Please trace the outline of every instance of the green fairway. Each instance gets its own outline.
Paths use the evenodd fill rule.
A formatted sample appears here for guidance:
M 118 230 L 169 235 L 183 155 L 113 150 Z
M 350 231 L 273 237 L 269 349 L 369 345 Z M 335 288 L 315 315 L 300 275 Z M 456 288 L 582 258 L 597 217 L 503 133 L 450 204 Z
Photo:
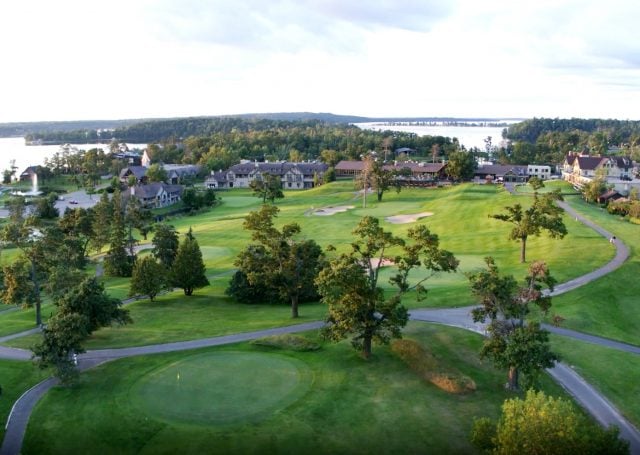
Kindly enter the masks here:
M 554 298 L 552 312 L 565 317 L 562 326 L 622 341 L 640 346 L 640 333 L 637 329 L 640 325 L 640 280 L 640 227 L 618 217 L 610 215 L 600 208 L 586 203 L 577 197 L 569 197 L 568 203 L 586 217 L 614 234 L 630 248 L 631 255 L 627 262 L 620 267 L 615 272 L 566 294 Z M 575 263 L 590 255 L 590 250 L 576 250 Z
M 2 389 L 0 396 L 0 443 L 4 436 L 6 422 L 14 402 L 27 390 L 48 376 L 47 372 L 39 369 L 30 362 L 4 360 L 0 360 L 0 385 Z
M 428 346 L 443 366 L 452 366 L 477 382 L 477 391 L 463 395 L 452 395 L 421 379 L 385 347 L 375 347 L 371 361 L 363 361 L 347 343 L 324 344 L 322 350 L 313 352 L 273 351 L 246 343 L 202 350 L 192 353 L 174 353 L 125 359 L 101 366 L 82 375 L 80 384 L 72 389 L 54 388 L 39 403 L 30 421 L 23 450 L 23 454 L 62 453 L 182 453 L 474 453 L 467 439 L 474 416 L 496 417 L 504 399 L 512 395 L 503 389 L 505 374 L 480 361 L 477 355 L 482 337 L 468 331 L 414 322 L 406 330 L 407 336 Z M 176 417 L 170 407 L 184 408 L 169 386 L 148 390 L 148 401 L 162 402 L 161 409 L 150 409 L 151 404 L 140 405 L 138 394 L 149 385 L 175 382 L 183 366 L 192 371 L 200 370 L 198 363 L 225 371 L 202 371 L 199 383 L 189 400 L 198 409 L 206 408 L 207 419 L 217 419 L 208 407 L 211 399 L 239 400 L 229 405 L 240 413 L 239 404 L 244 402 L 248 411 L 243 419 L 232 421 L 226 420 L 205 424 L 199 418 L 193 419 L 188 408 Z M 552 395 L 565 394 L 547 378 L 542 387 Z M 277 377 L 284 372 L 299 374 L 299 384 L 290 378 L 277 385 Z M 241 357 L 238 364 L 226 370 L 235 355 Z M 305 336 L 318 341 L 316 331 Z M 257 418 L 251 412 L 264 405 Z
M 195 423 L 207 425 L 229 424 L 241 421 L 258 421 L 298 400 L 310 387 L 312 376 L 305 363 L 290 357 L 248 352 L 210 352 L 191 356 L 158 369 L 148 374 L 134 385 L 130 392 L 131 402 L 149 416 L 177 423 Z
M 553 349 L 561 355 L 564 362 L 572 366 L 579 374 L 612 402 L 636 427 L 640 427 L 640 366 L 640 355 L 624 352 L 618 350 L 582 342 L 573 339 L 551 335 Z
M 387 216 L 430 212 L 434 214 L 415 223 L 395 224 L 381 221 L 384 228 L 404 237 L 410 227 L 423 223 L 439 236 L 443 247 L 452 251 L 460 261 L 459 273 L 436 275 L 426 282 L 429 292 L 427 300 L 419 301 L 410 293 L 402 301 L 408 308 L 465 306 L 473 303 L 465 273 L 481 268 L 484 256 L 493 255 L 502 271 L 514 274 L 518 280 L 524 277 L 528 264 L 519 264 L 519 243 L 508 239 L 510 225 L 488 217 L 517 202 L 527 204 L 530 197 L 515 198 L 498 186 L 465 184 L 449 188 L 419 189 L 404 189 L 401 193 L 387 192 L 380 204 L 372 197 L 365 210 L 350 181 L 342 181 L 305 191 L 287 192 L 285 198 L 277 203 L 281 211 L 276 221 L 277 225 L 293 222 L 301 224 L 303 237 L 313 239 L 323 246 L 334 245 L 338 252 L 346 251 L 353 239 L 351 233 L 363 215 L 374 215 L 383 219 Z M 140 301 L 130 306 L 134 324 L 121 328 L 99 330 L 89 344 L 90 348 L 122 346 L 189 339 L 279 325 L 287 318 L 287 306 L 261 306 L 257 309 L 235 304 L 223 293 L 233 272 L 236 255 L 250 242 L 250 235 L 242 227 L 246 214 L 260 206 L 261 201 L 245 189 L 221 193 L 222 203 L 209 212 L 169 220 L 182 234 L 191 228 L 199 242 L 212 286 L 197 290 L 192 298 L 185 297 L 179 292 L 158 298 L 158 303 Z M 554 276 L 562 282 L 596 269 L 614 256 L 612 246 L 598 234 L 569 217 L 564 217 L 570 234 L 564 240 L 552 240 L 545 236 L 529 238 L 527 253 L 530 260 L 543 259 L 548 263 Z M 0 332 L 11 333 L 33 327 L 25 317 L 10 316 L 3 325 L 5 315 L 0 312 Z M 109 294 L 119 298 L 127 297 L 129 279 L 104 277 L 104 282 Z M 329 216 L 309 216 L 310 208 L 353 204 L 355 209 Z M 302 306 L 301 313 L 304 318 L 322 319 L 325 314 L 323 306 Z M 380 284 L 387 287 L 391 269 L 382 272 Z M 575 260 L 576 251 L 589 251 L 589 255 L 582 255 L 579 262 Z M 29 346 L 31 341 L 14 341 L 16 346 Z M 421 272 L 412 272 L 411 279 L 421 279 Z

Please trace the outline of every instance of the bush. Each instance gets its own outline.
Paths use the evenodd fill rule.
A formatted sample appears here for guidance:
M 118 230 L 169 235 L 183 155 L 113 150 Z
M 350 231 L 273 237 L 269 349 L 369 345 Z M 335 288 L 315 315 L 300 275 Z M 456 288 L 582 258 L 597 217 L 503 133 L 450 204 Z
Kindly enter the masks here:
M 254 340 L 251 344 L 259 346 L 296 351 L 300 352 L 317 351 L 322 347 L 318 344 L 313 342 L 302 336 L 293 334 L 282 334 L 280 335 L 273 335 Z
M 470 437 L 471 444 L 482 452 L 489 453 L 495 447 L 495 439 L 497 430 L 496 425 L 490 418 L 482 417 L 484 418 L 474 418 L 472 430 Z
M 476 385 L 474 381 L 453 368 L 440 365 L 437 359 L 426 349 L 414 340 L 395 340 L 391 346 L 391 350 L 412 370 L 424 379 L 444 391 L 455 394 L 461 394 L 476 391 Z

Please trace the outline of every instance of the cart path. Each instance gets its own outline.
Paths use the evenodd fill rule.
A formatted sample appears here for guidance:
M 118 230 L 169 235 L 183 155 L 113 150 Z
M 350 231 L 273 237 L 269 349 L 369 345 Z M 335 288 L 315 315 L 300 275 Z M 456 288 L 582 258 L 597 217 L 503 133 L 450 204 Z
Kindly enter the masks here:
M 90 351 L 79 356 L 79 368 L 84 370 L 115 359 L 133 356 L 171 352 L 241 342 L 273 334 L 288 333 L 317 329 L 323 326 L 323 322 L 317 321 L 304 324 L 204 339 L 146 346 Z M 606 426 L 613 424 L 619 427 L 621 436 L 631 442 L 631 454 L 640 454 L 640 432 L 620 414 L 616 408 L 574 371 L 562 363 L 558 363 L 554 368 L 548 370 L 552 377 L 562 385 L 597 421 Z M 29 417 L 33 408 L 40 398 L 52 387 L 58 383 L 55 379 L 50 378 L 34 386 L 16 401 L 7 421 L 5 437 L 0 448 L 0 455 L 14 455 L 20 452 Z M 410 315 L 412 320 L 439 323 L 465 329 L 484 334 L 484 325 L 473 321 L 470 314 L 471 306 L 445 309 L 411 310 Z M 592 272 L 557 286 L 550 295 L 557 295 L 570 291 L 605 275 L 620 267 L 629 256 L 629 248 L 622 242 L 617 239 L 614 243 L 616 250 L 616 256 L 604 266 Z M 638 354 L 639 348 L 610 340 L 569 330 L 546 326 L 551 332 L 597 344 Z M 566 212 L 608 239 L 614 237 L 611 233 L 583 217 L 564 202 L 557 202 Z M 31 358 L 31 351 L 0 346 L 0 358 L 23 360 Z

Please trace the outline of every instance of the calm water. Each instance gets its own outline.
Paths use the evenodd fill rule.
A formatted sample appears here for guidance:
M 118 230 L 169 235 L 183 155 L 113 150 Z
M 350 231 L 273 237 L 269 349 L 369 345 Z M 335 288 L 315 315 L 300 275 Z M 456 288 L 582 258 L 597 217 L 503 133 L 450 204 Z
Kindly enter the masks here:
M 10 160 L 15 159 L 18 168 L 17 172 L 21 173 L 26 167 L 34 165 L 44 165 L 44 157 L 52 157 L 56 152 L 60 151 L 60 145 L 26 146 L 23 138 L 0 138 L 0 173 L 5 169 L 10 168 Z M 108 144 L 75 144 L 78 149 L 88 150 L 94 148 L 101 148 L 106 151 L 108 150 Z M 127 144 L 130 149 L 137 148 L 141 149 L 146 148 L 146 144 Z
M 468 149 L 474 147 L 484 150 L 485 146 L 484 140 L 491 135 L 493 146 L 499 146 L 502 139 L 502 132 L 505 127 L 465 126 L 456 126 L 436 125 L 432 126 L 420 125 L 390 125 L 385 123 L 373 122 L 371 123 L 356 123 L 356 126 L 364 129 L 383 130 L 389 130 L 415 133 L 420 136 L 428 135 L 435 136 L 444 136 L 458 139 L 460 143 Z M 516 123 L 512 122 L 504 121 L 504 123 Z

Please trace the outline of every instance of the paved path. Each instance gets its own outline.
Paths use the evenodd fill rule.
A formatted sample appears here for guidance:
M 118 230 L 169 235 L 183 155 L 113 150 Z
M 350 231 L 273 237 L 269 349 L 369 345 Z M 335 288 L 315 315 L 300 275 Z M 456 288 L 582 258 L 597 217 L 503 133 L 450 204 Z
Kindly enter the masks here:
M 79 356 L 79 368 L 85 370 L 108 361 L 125 357 L 171 352 L 241 342 L 273 334 L 298 332 L 320 328 L 324 324 L 318 321 L 292 326 L 275 328 L 258 331 L 204 339 L 147 346 L 91 351 Z M 555 367 L 548 371 L 597 421 L 606 426 L 614 424 L 619 427 L 623 438 L 630 441 L 632 454 L 640 454 L 640 432 L 621 415 L 614 406 L 570 368 L 559 362 Z M 37 401 L 52 387 L 58 383 L 55 379 L 50 378 L 35 386 L 17 400 L 7 422 L 5 437 L 0 451 L 0 455 L 13 455 L 19 453 L 30 414 Z M 485 325 L 473 322 L 469 312 L 473 307 L 413 310 L 409 314 L 412 320 L 434 322 L 462 328 L 485 334 Z M 616 255 L 612 261 L 595 271 L 557 286 L 552 295 L 562 294 L 603 276 L 619 267 L 629 257 L 629 249 L 621 241 L 615 241 Z M 640 348 L 633 346 L 569 330 L 546 326 L 550 331 L 585 341 L 639 354 Z M 20 360 L 31 358 L 30 351 L 0 346 L 0 358 L 10 358 Z M 606 238 L 611 238 L 612 234 L 585 219 L 565 203 L 560 203 L 563 209 L 578 220 L 591 227 Z M 13 339 L 26 333 L 11 335 Z
M 163 353 L 236 343 L 255 339 L 270 335 L 306 331 L 320 328 L 324 323 L 320 321 L 249 332 L 197 340 L 156 345 L 116 349 L 112 349 L 91 351 L 79 356 L 79 367 L 82 371 L 111 360 L 133 356 Z M 0 451 L 0 455 L 18 455 L 20 451 L 31 411 L 39 400 L 49 389 L 58 384 L 58 379 L 50 378 L 35 386 L 26 392 L 17 400 L 12 409 L 7 422 L 5 436 Z M 29 359 L 32 354 L 28 351 L 24 351 L 29 354 Z

